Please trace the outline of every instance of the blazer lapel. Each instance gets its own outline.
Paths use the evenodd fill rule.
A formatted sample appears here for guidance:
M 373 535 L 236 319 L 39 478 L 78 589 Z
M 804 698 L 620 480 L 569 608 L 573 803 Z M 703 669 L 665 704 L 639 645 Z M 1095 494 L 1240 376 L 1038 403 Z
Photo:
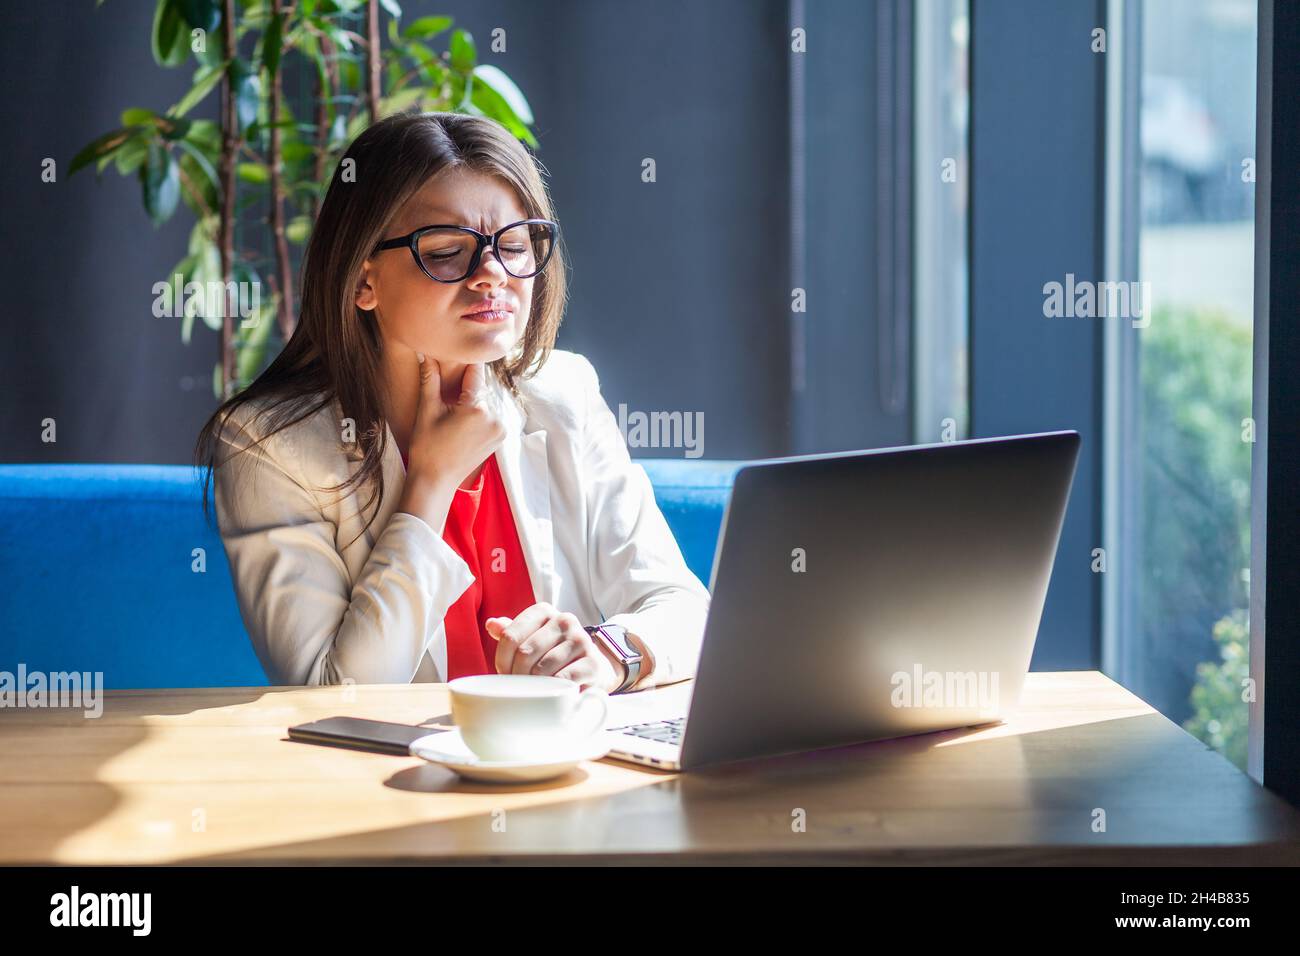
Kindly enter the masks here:
M 554 563 L 554 539 L 551 519 L 549 474 L 546 430 L 531 429 L 524 410 L 495 377 L 490 379 L 507 435 L 495 455 L 512 513 L 532 585 L 536 602 L 554 603 L 558 592 Z

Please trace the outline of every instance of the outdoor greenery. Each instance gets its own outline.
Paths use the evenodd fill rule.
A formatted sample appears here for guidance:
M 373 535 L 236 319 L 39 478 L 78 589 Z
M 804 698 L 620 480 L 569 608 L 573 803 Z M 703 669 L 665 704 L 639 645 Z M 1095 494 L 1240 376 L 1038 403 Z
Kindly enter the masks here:
M 1201 740 L 1211 746 L 1244 770 L 1246 766 L 1248 735 L 1248 706 L 1242 699 L 1243 683 L 1249 675 L 1249 632 L 1246 611 L 1238 610 L 1214 624 L 1213 636 L 1220 649 L 1220 661 L 1203 662 L 1197 666 L 1198 679 L 1190 694 L 1196 713 L 1182 725 Z
M 491 117 L 534 148 L 531 108 L 515 83 L 498 67 L 480 63 L 474 38 L 446 16 L 425 16 L 400 27 L 402 10 L 395 0 L 157 0 L 151 38 L 154 61 L 168 69 L 193 64 L 192 88 L 167 110 L 132 106 L 121 113 L 121 125 L 90 142 L 71 161 L 70 175 L 93 164 L 100 174 L 111 162 L 120 174 L 139 178 L 144 209 L 156 226 L 170 219 L 183 202 L 196 216 L 185 254 L 163 281 L 171 283 L 174 301 L 185 301 L 180 333 L 188 344 L 196 317 L 221 335 L 221 356 L 214 370 L 214 393 L 224 398 L 248 383 L 265 363 L 273 324 L 286 342 L 296 323 L 295 248 L 305 244 L 335 166 L 350 142 L 375 119 L 408 109 L 452 111 Z M 249 317 L 238 315 L 238 288 L 258 290 L 259 309 Z M 194 118 L 192 113 L 216 91 L 219 98 L 218 120 Z M 217 297 L 181 295 L 194 282 L 200 290 L 218 287 Z M 446 34 L 446 50 L 435 50 L 430 42 Z
M 1143 549 L 1140 627 L 1152 645 L 1177 648 L 1165 657 L 1174 661 L 1199 658 L 1190 699 L 1194 714 L 1184 722 L 1185 728 L 1244 768 L 1246 748 L 1247 706 L 1243 697 L 1248 657 L 1248 586 L 1244 573 L 1250 562 L 1250 442 L 1244 439 L 1244 422 L 1251 414 L 1251 330 L 1218 311 L 1184 309 L 1157 309 L 1141 338 L 1143 406 Z M 1209 661 L 1212 639 L 1219 659 Z

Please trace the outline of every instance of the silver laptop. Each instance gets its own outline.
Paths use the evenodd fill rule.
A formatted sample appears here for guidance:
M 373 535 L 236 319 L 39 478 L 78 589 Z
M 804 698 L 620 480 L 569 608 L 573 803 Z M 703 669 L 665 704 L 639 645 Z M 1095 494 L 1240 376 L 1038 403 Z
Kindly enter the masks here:
M 1081 444 L 1077 431 L 1062 432 L 774 459 L 743 466 L 737 471 L 720 532 L 709 586 L 712 595 L 696 680 L 611 697 L 610 757 L 675 770 L 995 722 L 1017 705 L 1031 658 Z

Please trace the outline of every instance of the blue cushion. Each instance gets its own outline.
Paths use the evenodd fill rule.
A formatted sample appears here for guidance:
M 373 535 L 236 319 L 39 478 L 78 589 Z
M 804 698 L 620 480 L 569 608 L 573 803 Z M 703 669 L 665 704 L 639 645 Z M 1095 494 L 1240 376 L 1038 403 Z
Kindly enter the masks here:
M 654 488 L 657 501 L 677 540 L 689 567 L 705 585 L 709 585 L 717 537 L 735 473 L 746 462 L 659 458 L 637 460 L 646 472 Z
M 0 670 L 15 672 L 20 662 L 30 671 L 102 671 L 106 688 L 136 688 L 267 685 L 267 681 L 242 625 L 214 512 L 211 526 L 203 520 L 197 470 L 187 466 L 69 464 L 65 465 L 0 465 L 0 570 L 4 583 L 3 629 L 0 633 Z M 640 461 L 654 485 L 656 496 L 692 570 L 708 585 L 716 538 L 734 473 L 744 462 L 650 459 Z M 200 548 L 206 571 L 195 573 Z

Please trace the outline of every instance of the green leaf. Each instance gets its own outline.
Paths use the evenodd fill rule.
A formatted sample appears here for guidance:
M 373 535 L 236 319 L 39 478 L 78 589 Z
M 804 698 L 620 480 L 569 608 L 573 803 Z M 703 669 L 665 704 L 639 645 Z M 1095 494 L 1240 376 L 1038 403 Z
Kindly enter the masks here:
M 283 143 L 281 151 L 282 158 L 285 163 L 298 163 L 314 157 L 315 151 L 312 146 L 299 140 L 292 140 Z
M 177 144 L 191 159 L 215 192 L 219 194 L 220 188 L 218 175 L 211 162 L 201 149 L 193 143 L 182 139 Z
M 232 82 L 235 93 L 238 120 L 241 130 L 245 130 L 256 121 L 259 107 L 261 86 L 259 77 L 253 73 L 238 59 L 231 62 Z
M 448 95 L 447 104 L 456 104 L 460 103 L 465 99 L 464 95 L 466 87 L 466 76 L 456 72 L 450 72 L 447 79 Z
M 196 221 L 190 232 L 187 250 L 191 255 L 200 256 L 200 266 L 206 262 L 202 257 L 205 251 L 210 248 L 213 254 L 213 277 L 219 267 L 219 258 L 216 247 L 216 236 L 219 223 L 215 216 L 207 220 L 201 219 Z
M 339 72 L 342 88 L 347 89 L 358 89 L 361 84 L 361 73 L 359 64 L 354 60 L 339 60 Z
M 477 66 L 473 72 L 478 83 L 487 85 L 504 100 L 509 109 L 521 123 L 529 125 L 534 124 L 534 117 L 530 107 L 523 93 L 510 77 L 497 67 L 489 64 Z
M 112 131 L 101 136 L 86 146 L 74 156 L 71 162 L 68 175 L 72 175 L 82 168 L 95 162 L 104 156 L 110 154 L 123 144 L 133 134 L 132 130 L 122 128 Z
M 195 43 L 191 44 L 196 60 L 201 66 L 210 67 L 220 67 L 225 63 L 224 44 L 224 39 L 219 31 L 211 31 L 204 38 L 201 49 L 195 47 Z
M 246 182 L 254 184 L 264 184 L 269 182 L 270 175 L 268 167 L 262 163 L 243 162 L 238 164 L 237 171 L 239 178 Z
M 217 0 L 177 0 L 180 14 L 186 23 L 192 28 L 201 29 L 210 34 L 216 29 L 220 22 L 220 13 Z
M 469 73 L 464 75 L 456 74 L 456 78 L 460 80 L 460 85 L 452 84 L 454 94 L 451 99 L 455 110 L 463 112 L 473 112 L 473 106 L 471 93 L 475 84 L 473 74 Z
M 476 48 L 471 34 L 462 29 L 457 29 L 452 34 L 450 42 L 450 56 L 452 68 L 461 73 L 468 73 L 472 71 L 476 62 Z
M 325 21 L 318 24 L 320 28 L 331 40 L 337 48 L 350 52 L 352 49 L 352 40 L 350 35 L 345 31 L 332 22 Z
M 216 207 L 215 194 L 210 185 L 198 170 L 191 157 L 183 155 L 178 158 L 182 184 L 181 201 L 197 216 L 202 216 Z
M 250 382 L 261 369 L 272 327 L 276 325 L 279 302 L 279 295 L 272 295 L 264 299 L 259 294 L 257 310 L 247 320 L 240 315 L 235 316 L 237 377 L 240 383 Z M 251 273 L 251 279 L 237 274 L 236 281 L 259 281 L 255 273 Z
M 179 171 L 175 155 L 156 140 L 149 143 L 146 161 L 140 171 L 144 206 L 156 228 L 168 219 L 175 211 L 180 194 Z
M 331 127 L 329 134 L 328 147 L 331 151 L 338 149 L 345 141 L 347 132 L 345 124 L 346 120 L 343 114 L 339 113 L 335 117 L 334 123 Z
M 195 75 L 194 86 L 168 111 L 168 115 L 175 117 L 182 117 L 205 98 L 220 81 L 226 68 L 224 62 L 220 65 L 200 68 Z
M 170 140 L 178 140 L 184 137 L 189 131 L 191 124 L 190 120 L 182 118 L 156 117 L 155 124 L 163 138 Z
M 391 92 L 395 92 L 402 87 L 398 86 L 407 71 L 399 59 L 389 61 L 385 69 L 386 75 L 384 88 Z
M 197 256 L 202 250 L 205 244 L 212 242 L 211 235 L 208 229 L 208 225 L 205 221 L 200 219 L 195 222 L 190 232 L 187 250 L 190 255 Z
M 188 255 L 175 265 L 165 280 L 172 288 L 172 299 L 173 303 L 180 301 L 184 294 L 184 286 L 194 270 L 196 265 L 196 258 L 192 255 Z M 190 344 L 193 321 L 196 311 L 194 300 L 186 299 L 183 303 L 182 316 L 182 340 L 185 345 Z
M 125 127 L 135 130 L 144 128 L 155 129 L 166 139 L 179 139 L 187 133 L 190 126 L 190 121 L 179 118 L 160 116 L 151 110 L 140 108 L 128 108 L 122 112 L 121 119 Z
M 293 218 L 286 227 L 286 236 L 290 242 L 299 245 L 303 244 L 309 239 L 312 223 L 309 216 L 301 215 Z
M 220 252 L 216 241 L 217 221 L 215 216 L 197 219 L 191 232 L 188 250 L 192 265 L 186 281 L 195 281 L 206 287 L 208 283 L 221 281 Z M 206 326 L 215 331 L 219 331 L 222 325 L 220 313 L 209 316 L 206 312 L 206 295 L 202 298 L 187 303 L 187 307 L 192 307 L 195 314 L 202 318 Z
M 158 0 L 152 30 L 152 51 L 155 61 L 161 66 L 175 66 L 183 63 L 189 54 L 189 36 L 186 23 L 181 13 L 178 0 Z
M 240 323 L 240 327 L 244 332 L 236 360 L 238 379 L 241 384 L 251 382 L 261 369 L 266 353 L 270 330 L 275 325 L 274 312 L 269 306 L 259 310 L 257 324 L 246 329 Z
M 346 142 L 350 142 L 360 135 L 369 125 L 370 119 L 364 110 L 357 114 L 348 125 L 345 135 Z
M 426 91 L 419 87 L 402 90 L 387 97 L 381 98 L 379 107 L 382 118 L 407 109 L 420 102 Z
M 148 137 L 142 134 L 138 134 L 128 139 L 111 155 L 119 174 L 128 175 L 136 171 L 144 161 L 147 155 Z
M 408 39 L 426 39 L 441 33 L 450 28 L 453 23 L 453 18 L 445 16 L 427 16 L 416 19 L 402 31 L 402 36 Z
M 485 82 L 473 82 L 470 102 L 467 111 L 476 115 L 482 115 L 495 120 L 505 127 L 517 138 L 535 147 L 538 142 L 527 126 L 523 124 L 503 97 Z
M 301 196 L 308 199 L 315 198 L 323 198 L 325 192 L 328 188 L 329 182 L 316 182 L 312 180 L 304 180 L 288 184 L 287 189 L 288 193 Z
M 295 131 L 298 125 L 293 119 L 284 119 L 273 124 L 266 122 L 260 120 L 250 125 L 246 131 L 247 137 L 251 140 L 255 140 L 262 136 L 263 133 L 274 128 L 278 128 L 288 131 Z
M 193 121 L 191 128 L 186 137 L 187 140 L 203 149 L 210 159 L 218 154 L 220 150 L 222 137 L 220 128 L 216 122 L 211 120 L 200 119 Z
M 268 73 L 268 79 L 273 79 L 277 71 L 282 51 L 282 33 L 284 22 L 284 12 L 277 12 L 271 19 L 262 38 L 263 65 Z
M 211 331 L 220 332 L 223 327 L 223 318 L 221 309 L 214 311 L 205 308 L 197 309 L 195 313 Z M 207 291 L 207 286 L 204 286 L 204 299 L 206 300 Z M 214 279 L 213 282 L 218 282 L 218 279 Z
M 183 311 L 182 318 L 182 326 L 181 328 L 183 344 L 189 345 L 192 337 L 192 332 L 195 315 L 188 307 Z
M 259 303 L 266 304 L 261 300 L 260 292 L 262 281 L 257 271 L 248 262 L 237 259 L 232 266 L 232 280 L 237 283 L 251 287 L 256 285 L 259 290 Z
M 143 108 L 128 108 L 122 112 L 120 118 L 123 126 L 127 127 L 152 125 L 154 118 L 157 115 L 151 110 Z
M 401 9 L 396 0 L 378 0 L 384 8 L 394 19 L 400 19 L 402 15 Z
M 405 48 L 406 53 L 419 65 L 423 80 L 430 86 L 440 86 L 446 74 L 446 69 L 438 55 L 426 45 L 418 41 L 413 40 L 408 43 Z

